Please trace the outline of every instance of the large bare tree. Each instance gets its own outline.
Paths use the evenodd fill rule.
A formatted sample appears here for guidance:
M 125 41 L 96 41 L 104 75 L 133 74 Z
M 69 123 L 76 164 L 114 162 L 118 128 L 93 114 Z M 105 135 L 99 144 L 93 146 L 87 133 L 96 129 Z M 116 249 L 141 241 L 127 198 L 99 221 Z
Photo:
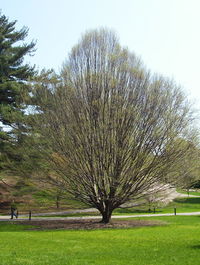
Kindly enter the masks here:
M 182 157 L 190 145 L 181 145 L 181 139 L 190 141 L 188 130 L 191 118 L 191 113 L 181 89 L 172 81 L 147 71 L 138 58 L 126 48 L 121 47 L 114 32 L 104 29 L 87 32 L 72 50 L 63 66 L 60 82 L 44 83 L 36 86 L 36 92 L 40 108 L 38 137 L 45 138 L 48 149 L 46 156 L 50 163 L 52 169 L 60 179 L 63 186 L 78 199 L 99 210 L 102 216 L 102 222 L 109 222 L 113 210 L 128 201 L 144 197 L 151 192 L 155 192 L 154 187 L 158 184 L 159 189 L 174 181 L 173 174 L 174 164 Z

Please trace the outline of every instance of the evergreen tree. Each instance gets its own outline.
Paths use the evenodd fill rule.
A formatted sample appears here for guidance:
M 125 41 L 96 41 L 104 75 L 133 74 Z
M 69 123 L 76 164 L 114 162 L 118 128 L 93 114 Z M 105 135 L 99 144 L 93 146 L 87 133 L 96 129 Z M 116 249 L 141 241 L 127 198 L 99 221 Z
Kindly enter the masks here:
M 28 33 L 28 28 L 24 27 L 20 30 L 16 30 L 16 21 L 10 22 L 8 18 L 0 13 L 0 170 L 4 169 L 7 163 L 7 159 L 14 159 L 18 160 L 20 159 L 13 154 L 13 150 L 22 139 L 21 136 L 21 132 L 25 129 L 24 122 L 26 117 L 25 112 L 26 107 L 25 101 L 29 95 L 29 89 L 30 87 L 27 82 L 35 73 L 34 67 L 32 67 L 28 64 L 24 64 L 24 57 L 27 55 L 31 55 L 34 51 L 35 44 L 33 41 L 28 44 L 23 42 Z
M 0 121 L 5 125 L 11 125 L 16 123 L 16 121 L 20 120 L 20 117 L 23 113 L 22 109 L 25 107 L 23 103 L 23 96 L 27 95 L 28 91 L 26 83 L 29 77 L 34 75 L 34 67 L 31 67 L 27 64 L 23 64 L 24 56 L 30 54 L 34 51 L 35 43 L 33 42 L 29 43 L 31 44 L 21 43 L 24 40 L 28 33 L 28 29 L 25 27 L 18 31 L 15 28 L 16 21 L 9 22 L 5 15 L 0 15 L 0 103 L 1 101 L 0 110 Z

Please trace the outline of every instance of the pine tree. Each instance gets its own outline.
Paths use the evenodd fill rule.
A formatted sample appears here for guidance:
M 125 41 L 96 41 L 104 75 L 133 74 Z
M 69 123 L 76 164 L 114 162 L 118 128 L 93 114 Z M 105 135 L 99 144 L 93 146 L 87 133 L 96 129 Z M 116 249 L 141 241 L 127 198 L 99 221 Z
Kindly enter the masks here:
M 29 86 L 27 81 L 35 74 L 35 69 L 28 64 L 24 64 L 24 58 L 26 55 L 30 55 L 34 52 L 35 42 L 32 42 L 28 44 L 23 41 L 28 36 L 28 28 L 24 27 L 20 30 L 16 30 L 16 21 L 10 22 L 8 18 L 0 13 L 0 170 L 5 169 L 8 159 L 18 159 L 17 157 L 13 157 L 13 150 L 20 141 L 21 132 L 25 129 L 24 122 L 26 117 L 25 112 L 26 107 L 25 101 L 29 95 Z
M 35 74 L 34 67 L 32 67 L 27 64 L 23 64 L 24 56 L 30 54 L 34 51 L 35 43 L 33 42 L 29 43 L 31 44 L 21 43 L 24 40 L 28 33 L 28 29 L 25 27 L 18 31 L 15 28 L 16 21 L 9 22 L 5 15 L 0 15 L 0 104 L 0 120 L 4 125 L 8 125 L 12 126 L 20 117 L 23 113 L 24 106 L 23 97 L 28 94 L 28 89 L 26 83 L 29 77 Z

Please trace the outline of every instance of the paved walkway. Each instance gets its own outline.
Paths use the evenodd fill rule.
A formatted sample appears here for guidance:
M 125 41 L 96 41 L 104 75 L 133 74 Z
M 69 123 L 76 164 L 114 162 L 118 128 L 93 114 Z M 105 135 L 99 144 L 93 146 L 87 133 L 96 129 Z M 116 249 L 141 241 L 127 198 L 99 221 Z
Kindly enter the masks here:
M 101 216 L 86 216 L 82 217 L 41 217 L 32 217 L 31 221 L 40 221 L 45 220 L 43 221 L 52 220 L 78 220 L 97 219 L 101 219 Z M 165 214 L 149 214 L 131 215 L 114 215 L 113 214 L 112 219 L 129 218 L 148 217 L 170 216 L 174 216 L 174 213 L 167 213 Z M 0 216 L 0 221 L 16 221 L 16 220 L 23 221 L 28 219 L 28 216 L 23 218 L 14 219 L 10 220 L 10 216 Z M 196 216 L 200 215 L 200 212 L 191 212 L 189 213 L 178 213 L 175 215 L 180 216 Z

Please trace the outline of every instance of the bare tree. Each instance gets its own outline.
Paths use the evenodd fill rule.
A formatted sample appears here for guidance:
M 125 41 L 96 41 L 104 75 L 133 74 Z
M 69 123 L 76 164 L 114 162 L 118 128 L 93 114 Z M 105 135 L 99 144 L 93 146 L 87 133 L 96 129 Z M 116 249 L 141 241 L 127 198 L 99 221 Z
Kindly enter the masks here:
M 173 181 L 172 175 L 173 165 L 183 154 L 188 147 L 182 148 L 180 139 L 188 139 L 188 128 L 191 118 L 191 114 L 184 96 L 180 88 L 172 81 L 157 75 L 153 75 L 147 71 L 138 58 L 126 48 L 121 47 L 115 33 L 105 29 L 87 32 L 73 49 L 63 67 L 60 82 L 38 85 L 35 93 L 39 99 L 40 111 L 39 124 L 40 137 L 46 140 L 48 147 L 47 158 L 51 163 L 51 167 L 64 182 L 67 190 L 78 199 L 99 210 L 102 216 L 102 222 L 109 222 L 113 210 L 129 200 L 145 197 L 147 193 L 153 192 L 151 188 L 155 183 L 159 183 L 160 188 Z M 181 149 L 178 144 L 173 145 L 179 138 Z

